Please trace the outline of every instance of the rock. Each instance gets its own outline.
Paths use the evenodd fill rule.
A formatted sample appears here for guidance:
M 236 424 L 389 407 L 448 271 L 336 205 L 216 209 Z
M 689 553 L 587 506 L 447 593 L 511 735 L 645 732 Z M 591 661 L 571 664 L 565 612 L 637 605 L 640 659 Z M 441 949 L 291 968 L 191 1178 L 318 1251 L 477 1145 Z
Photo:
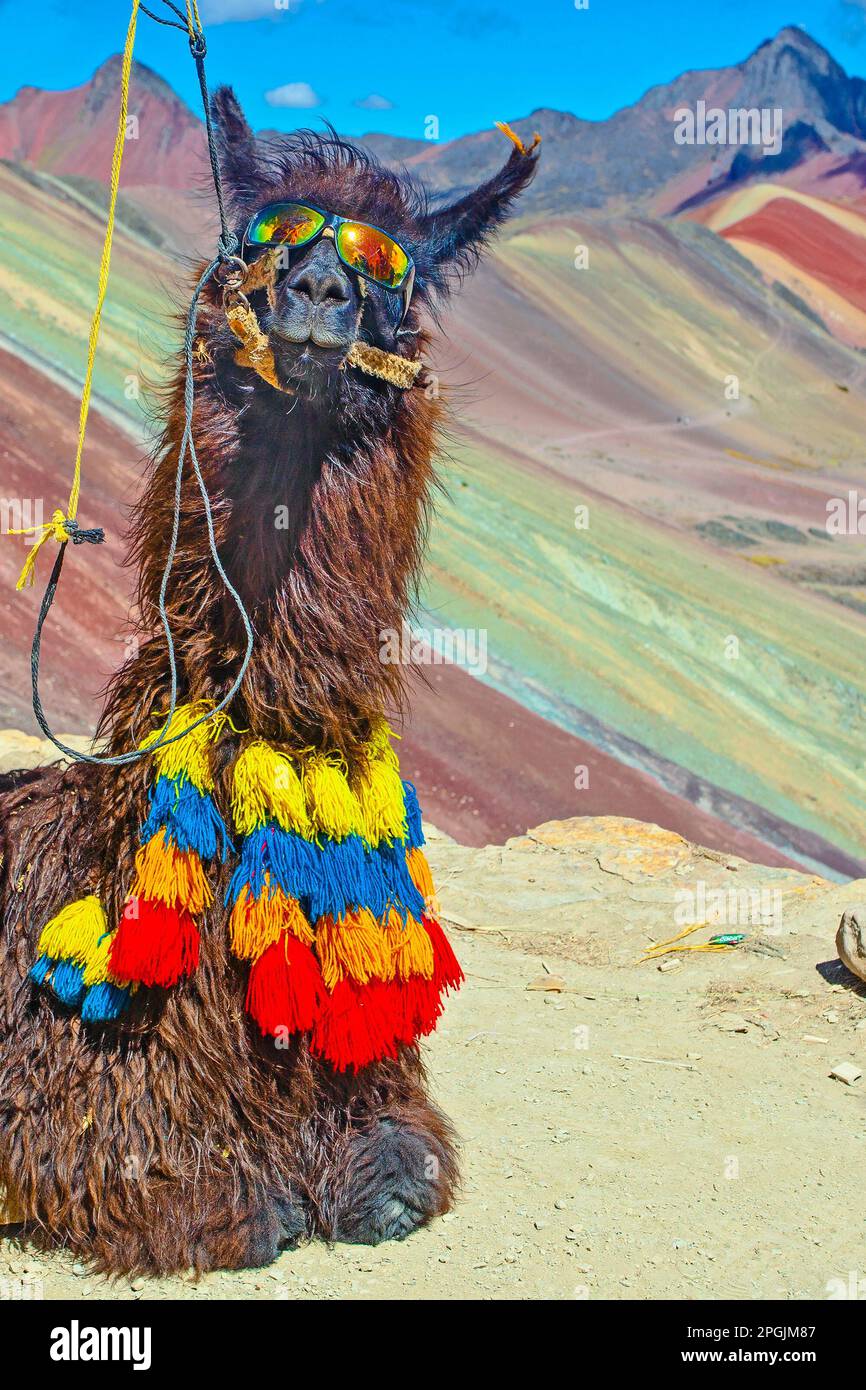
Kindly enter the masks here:
M 848 1085 L 854 1085 L 862 1076 L 862 1070 L 852 1063 L 846 1062 L 841 1062 L 831 1069 L 830 1076 Z
M 498 846 L 474 848 L 439 840 L 430 843 L 429 856 L 445 921 L 462 930 L 506 935 L 517 943 L 522 937 L 567 937 L 580 944 L 580 955 L 570 959 L 632 967 L 645 942 L 669 940 L 684 893 L 692 896 L 693 909 L 716 893 L 757 895 L 757 901 L 779 904 L 786 931 L 784 954 L 789 960 L 832 948 L 832 937 L 842 912 L 866 898 L 866 883 L 839 884 L 787 867 L 772 867 L 739 861 L 735 873 L 725 867 L 732 857 L 690 843 L 675 833 L 655 826 L 618 817 L 580 817 L 543 824 Z M 701 979 L 728 967 L 726 954 L 681 955 L 690 975 Z M 745 927 L 752 948 L 760 938 L 762 954 L 770 951 L 757 908 Z M 592 982 L 570 971 L 562 995 L 592 993 Z M 655 974 L 662 957 L 642 966 L 644 979 Z M 720 929 L 709 924 L 694 940 L 704 940 Z M 538 986 L 540 993 L 552 996 L 556 991 Z M 805 978 L 790 981 L 794 988 L 805 983 Z
M 0 731 L 0 774 L 21 769 L 29 769 L 48 764 L 63 761 L 63 757 L 50 741 L 14 730 L 6 729 Z M 77 751 L 88 751 L 92 745 L 91 739 L 85 736 L 66 734 L 60 734 L 60 741 Z
M 674 956 L 665 959 L 659 964 L 657 968 L 659 972 L 664 973 L 675 971 L 681 968 L 684 962 L 678 957 Z
M 841 961 L 858 978 L 866 981 L 866 940 L 864 940 L 864 927 L 866 927 L 866 907 L 856 907 L 843 912 L 836 937 L 836 947 Z

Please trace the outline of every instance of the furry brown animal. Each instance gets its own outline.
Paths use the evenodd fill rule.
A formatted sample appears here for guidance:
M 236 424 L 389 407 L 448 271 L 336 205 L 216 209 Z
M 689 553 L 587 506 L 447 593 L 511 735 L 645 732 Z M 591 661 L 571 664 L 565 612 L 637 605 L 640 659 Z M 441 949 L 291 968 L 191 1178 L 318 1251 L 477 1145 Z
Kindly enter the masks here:
M 263 1265 L 305 1234 L 366 1243 L 402 1236 L 450 1206 L 458 1179 L 451 1126 L 428 1099 L 418 1051 L 340 1076 L 311 1056 L 303 1038 L 282 1051 L 260 1037 L 243 1011 L 243 967 L 228 953 L 222 895 L 228 870 L 213 869 L 215 905 L 203 924 L 201 966 L 191 981 L 171 992 L 141 989 L 120 1024 L 88 1027 L 27 979 L 40 929 L 61 905 L 92 891 L 117 915 L 128 890 L 151 770 L 143 762 L 121 770 L 80 765 L 0 778 L 2 933 L 0 937 L 0 1181 L 18 1196 L 31 1230 L 112 1272 Z M 351 275 L 325 240 L 295 257 L 271 294 L 252 297 L 286 395 L 235 363 L 236 346 L 213 284 L 203 299 L 196 367 L 195 439 L 213 503 L 221 557 L 252 615 L 257 640 L 253 660 L 231 711 L 235 723 L 274 743 L 354 750 L 369 734 L 371 721 L 402 705 L 402 670 L 380 660 L 380 634 L 403 623 L 421 559 L 441 405 L 430 391 L 402 391 L 341 364 L 353 338 L 413 358 L 426 346 L 420 315 L 474 259 L 534 171 L 534 155 L 516 148 L 500 173 L 449 208 L 430 209 L 418 189 L 333 135 L 304 134 L 256 142 L 230 89 L 213 100 L 224 170 L 239 232 L 256 209 L 280 197 L 297 197 L 384 228 L 410 249 L 418 266 L 415 297 L 404 323 L 396 297 Z M 171 521 L 175 461 L 182 431 L 182 379 L 178 369 L 162 438 L 133 528 L 131 557 L 138 570 L 139 649 L 110 682 L 100 730 L 114 752 L 137 745 L 168 707 L 168 677 L 155 610 Z M 194 480 L 186 477 L 178 558 L 169 595 L 184 700 L 222 698 L 245 649 L 238 616 L 208 561 L 205 524 Z M 226 776 L 238 746 L 231 735 L 218 744 L 218 800 L 227 805 Z

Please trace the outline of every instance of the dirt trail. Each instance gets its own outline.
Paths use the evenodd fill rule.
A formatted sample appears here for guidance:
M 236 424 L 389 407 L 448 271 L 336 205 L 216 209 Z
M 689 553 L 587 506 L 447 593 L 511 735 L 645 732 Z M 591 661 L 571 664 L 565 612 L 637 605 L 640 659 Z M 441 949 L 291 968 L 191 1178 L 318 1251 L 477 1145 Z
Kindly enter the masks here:
M 866 896 L 866 882 L 840 886 L 781 869 L 764 869 L 692 846 L 675 835 L 635 822 L 599 819 L 556 823 L 503 846 L 471 851 L 439 837 L 430 846 L 444 911 L 469 978 L 426 1051 L 437 1095 L 460 1129 L 465 1149 L 465 1192 L 455 1212 L 403 1243 L 370 1249 L 316 1243 L 285 1255 L 269 1270 L 106 1285 L 63 1254 L 47 1256 L 0 1241 L 0 1280 L 40 1281 L 45 1298 L 321 1299 L 416 1298 L 469 1299 L 824 1298 L 828 1282 L 866 1275 L 862 1222 L 852 1216 L 850 1173 L 860 1171 L 866 1149 L 866 1080 L 851 1088 L 829 1077 L 831 1066 L 845 1059 L 866 1067 L 866 1000 L 835 958 L 834 935 L 840 912 Z M 739 889 L 739 919 L 714 928 L 746 932 L 746 942 L 726 954 L 681 953 L 679 969 L 635 963 L 648 942 L 674 936 L 690 891 L 704 908 L 715 890 Z M 561 978 L 563 992 L 526 987 L 546 975 Z M 743 921 L 749 893 L 757 920 Z M 706 928 L 685 941 L 707 940 Z

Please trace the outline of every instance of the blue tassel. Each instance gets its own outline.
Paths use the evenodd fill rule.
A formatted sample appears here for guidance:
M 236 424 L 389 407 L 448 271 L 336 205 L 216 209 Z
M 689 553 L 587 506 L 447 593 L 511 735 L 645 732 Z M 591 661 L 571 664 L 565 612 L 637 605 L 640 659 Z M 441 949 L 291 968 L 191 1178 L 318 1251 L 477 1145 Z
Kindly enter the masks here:
M 409 849 L 424 847 L 425 839 L 423 832 L 421 811 L 415 787 L 411 782 L 403 781 L 407 827 L 408 827 L 406 844 Z
M 204 860 L 219 856 L 224 863 L 227 852 L 231 848 L 224 823 L 211 796 L 200 792 L 189 783 L 180 788 L 174 780 L 159 776 L 152 790 L 150 810 L 147 820 L 140 831 L 143 844 L 162 828 L 167 829 L 169 841 L 180 851 L 192 850 Z
M 292 832 L 287 832 L 276 826 L 270 825 L 266 833 L 265 844 L 265 859 L 272 876 L 288 896 L 300 899 L 312 896 L 317 890 L 322 873 L 321 858 L 317 845 Z
M 43 954 L 37 960 L 30 970 L 30 978 L 38 985 L 43 985 L 49 972 L 53 966 L 53 962 L 48 956 Z
M 87 991 L 81 1010 L 82 1020 L 86 1022 L 100 1022 L 112 1020 L 120 1016 L 128 1004 L 130 993 L 129 988 L 121 988 L 107 981 L 90 987 Z
M 51 988 L 60 1001 L 68 1007 L 75 1008 L 80 1004 L 85 992 L 85 986 L 83 980 L 83 968 L 66 959 L 56 963 L 50 982 Z
M 381 915 L 380 903 L 384 903 L 381 879 L 369 871 L 369 853 L 359 835 L 350 835 L 340 841 L 325 837 L 317 848 L 320 873 L 313 892 L 308 895 L 310 920 L 314 921 L 323 916 L 341 917 L 348 911 L 368 907 L 376 917 Z M 371 902 L 371 893 L 376 900 Z
M 399 844 L 391 846 L 382 843 L 375 852 L 379 857 L 383 879 L 385 884 L 389 907 L 394 909 L 405 919 L 408 914 L 420 921 L 426 910 L 426 905 L 423 897 L 415 886 L 411 878 L 406 861 L 406 851 L 404 846 Z

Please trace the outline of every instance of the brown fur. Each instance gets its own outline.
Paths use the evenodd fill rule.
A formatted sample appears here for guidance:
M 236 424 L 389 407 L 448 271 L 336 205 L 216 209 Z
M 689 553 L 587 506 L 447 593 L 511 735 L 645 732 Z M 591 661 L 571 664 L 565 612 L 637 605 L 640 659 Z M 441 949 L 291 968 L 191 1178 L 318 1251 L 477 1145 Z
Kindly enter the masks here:
M 402 1235 L 449 1207 L 458 1181 L 452 1130 L 428 1098 L 418 1051 L 342 1076 L 310 1056 L 305 1038 L 284 1051 L 260 1037 L 244 1011 L 246 967 L 229 955 L 223 894 L 230 866 L 212 871 L 216 903 L 202 924 L 201 965 L 193 978 L 171 991 L 141 989 L 118 1025 L 88 1026 L 28 980 L 41 927 L 62 905 L 94 890 L 115 920 L 127 892 L 153 768 L 145 761 L 124 769 L 77 766 L 0 779 L 0 1046 L 0 1181 L 19 1196 L 31 1230 L 110 1271 L 201 1269 L 262 1264 L 305 1234 L 367 1242 Z M 250 611 L 257 636 L 253 660 L 230 712 L 235 726 L 277 743 L 357 750 L 373 719 L 402 705 L 402 670 L 378 659 L 382 631 L 399 628 L 410 604 L 423 546 L 441 404 L 425 390 L 402 391 L 341 368 L 326 355 L 290 398 L 237 367 L 217 288 L 210 286 L 203 302 L 196 359 L 195 440 L 213 504 L 220 554 Z M 241 118 L 224 93 L 216 102 L 239 216 L 302 181 L 304 197 L 412 235 L 431 290 L 440 274 L 431 249 L 446 237 L 441 214 L 425 215 L 392 175 L 317 138 L 252 170 Z M 182 431 L 182 377 L 179 370 L 168 401 L 166 425 L 132 529 L 131 559 L 138 571 L 139 650 L 110 683 L 100 729 L 113 751 L 129 750 L 154 728 L 168 706 L 167 662 L 155 609 L 171 525 L 175 463 Z M 179 662 L 181 699 L 222 698 L 238 668 L 245 642 L 237 613 L 210 564 L 200 497 L 187 468 L 178 556 L 168 598 Z M 400 337 L 380 291 L 357 296 L 358 321 L 372 345 L 414 357 L 426 347 L 416 316 L 426 294 L 422 277 L 416 303 Z M 515 172 L 514 155 L 498 202 L 485 184 L 483 208 L 460 203 L 452 225 L 467 232 L 462 244 L 449 232 L 448 256 L 464 261 L 532 170 Z M 239 741 L 231 733 L 216 747 L 217 800 L 225 813 L 227 773 Z M 275 509 L 286 508 L 287 529 L 274 528 Z

